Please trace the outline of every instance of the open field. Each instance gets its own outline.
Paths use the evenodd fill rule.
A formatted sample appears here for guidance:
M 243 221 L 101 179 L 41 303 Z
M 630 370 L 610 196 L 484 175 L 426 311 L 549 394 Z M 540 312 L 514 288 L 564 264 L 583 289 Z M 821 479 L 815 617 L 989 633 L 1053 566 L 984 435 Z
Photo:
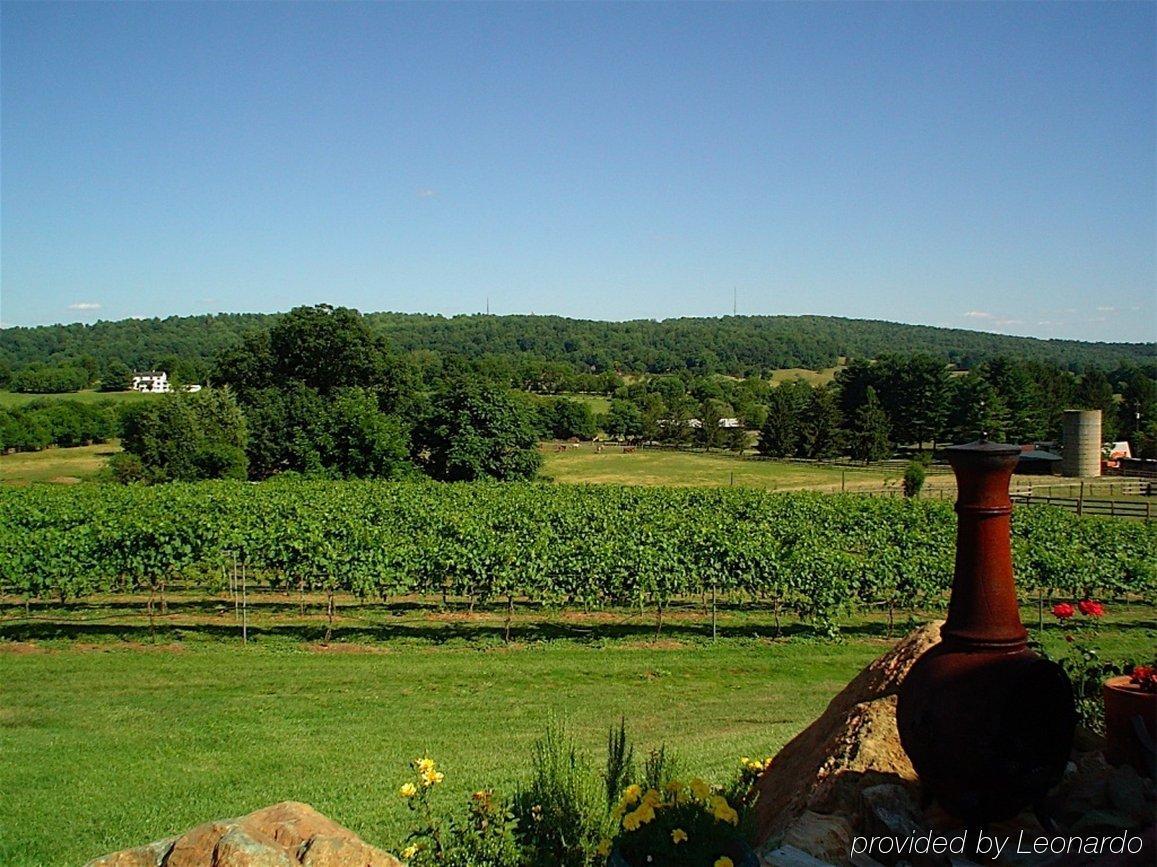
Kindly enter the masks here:
M 69 448 L 50 448 L 37 452 L 21 452 L 0 456 L 0 484 L 27 484 L 33 482 L 73 483 L 95 477 L 107 462 L 108 457 L 120 451 L 120 445 L 114 440 L 104 444 Z
M 733 773 L 739 755 L 769 755 L 812 720 L 851 676 L 888 646 L 879 617 L 848 625 L 843 643 L 820 643 L 799 637 L 771 641 L 768 612 L 727 609 L 721 617 L 727 637 L 711 645 L 700 612 L 691 609 L 698 626 L 672 624 L 669 638 L 653 642 L 650 623 L 618 611 L 619 638 L 600 640 L 580 615 L 520 612 L 520 641 L 508 648 L 491 639 L 503 615 L 497 610 L 439 612 L 436 606 L 417 604 L 381 618 L 452 633 L 446 642 L 367 638 L 364 620 L 342 616 L 330 647 L 316 645 L 324 617 L 298 618 L 294 598 L 279 611 L 255 611 L 255 640 L 242 647 L 232 615 L 188 610 L 175 598 L 157 644 L 148 643 L 138 599 L 109 598 L 85 616 L 108 615 L 119 602 L 135 607 L 135 631 L 123 610 L 117 632 L 67 632 L 82 640 L 0 641 L 0 723 L 9 760 L 0 764 L 0 791 L 20 794 L 0 800 L 0 863 L 16 865 L 76 864 L 103 852 L 160 838 L 210 818 L 235 815 L 284 798 L 308 801 L 373 842 L 396 849 L 406 830 L 407 812 L 396 792 L 409 759 L 428 751 L 448 774 L 440 804 L 461 803 L 470 791 L 487 784 L 508 795 L 526 771 L 530 744 L 553 714 L 567 718 L 581 743 L 600 759 L 607 728 L 623 714 L 636 741 L 643 748 L 662 742 L 675 749 L 687 770 L 721 782 Z M 1156 624 L 1151 608 L 1111 609 L 1096 641 L 1107 657 L 1151 652 Z M 216 618 L 226 632 L 185 632 L 177 642 L 169 627 L 201 616 Z M 17 637 L 23 609 L 10 603 L 3 608 L 2 636 Z M 543 641 L 552 624 L 575 634 L 576 640 Z M 1060 629 L 1048 628 L 1045 643 L 1054 650 L 1064 646 Z M 33 609 L 40 624 L 58 615 L 50 609 Z M 385 625 L 375 638 L 405 633 Z M 320 597 L 306 600 L 317 611 Z
M 601 395 L 574 393 L 562 393 L 557 396 L 586 404 L 590 407 L 591 411 L 597 415 L 609 412 L 611 404 L 611 398 Z
M 7 408 L 19 406 L 38 400 L 72 400 L 89 403 L 104 401 L 111 401 L 119 403 L 139 401 L 153 399 L 156 395 L 134 391 L 110 392 L 101 392 L 93 390 L 85 390 L 77 392 L 40 394 L 19 393 L 0 390 L 0 408 Z
M 789 368 L 777 369 L 770 372 L 768 379 L 776 385 L 796 379 L 801 379 L 813 386 L 824 385 L 833 380 L 836 374 L 844 365 L 816 370 L 804 368 Z
M 603 483 L 629 485 L 707 486 L 712 487 L 731 485 L 781 490 L 808 489 L 840 490 L 842 479 L 848 490 L 880 490 L 886 485 L 897 488 L 902 480 L 903 468 L 842 468 L 804 463 L 756 460 L 740 460 L 728 455 L 660 449 L 642 449 L 629 452 L 614 444 L 605 444 L 601 453 L 596 445 L 583 443 L 558 452 L 555 444 L 545 444 L 542 474 L 562 483 Z M 952 484 L 952 477 L 947 475 L 929 475 L 925 489 Z
M 819 488 L 839 491 L 843 472 L 838 468 L 774 461 L 741 461 L 727 456 L 664 450 L 643 450 L 625 454 L 618 445 L 605 445 L 601 454 L 593 444 L 572 445 L 563 452 L 557 452 L 555 443 L 543 444 L 544 461 L 543 474 L 563 483 L 607 483 L 637 485 L 716 486 L 734 485 L 772 489 Z M 119 445 L 111 443 L 97 446 L 51 449 L 0 456 L 0 484 L 85 480 L 94 477 L 105 464 L 108 456 L 120 450 Z M 848 469 L 844 475 L 848 490 L 881 489 L 887 483 L 893 487 L 899 485 L 903 469 L 856 469 Z M 951 476 L 930 476 L 926 484 L 929 488 L 951 483 Z

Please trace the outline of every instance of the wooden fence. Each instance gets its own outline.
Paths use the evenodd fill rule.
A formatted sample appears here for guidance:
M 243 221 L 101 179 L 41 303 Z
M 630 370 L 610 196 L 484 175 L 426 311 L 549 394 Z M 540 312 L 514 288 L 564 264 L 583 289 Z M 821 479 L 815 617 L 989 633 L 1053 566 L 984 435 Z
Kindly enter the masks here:
M 1079 515 L 1096 515 L 1133 518 L 1150 521 L 1154 518 L 1153 502 L 1151 498 L 1143 500 L 1130 500 L 1068 497 L 1028 494 L 1012 494 L 1013 503 L 1026 505 L 1039 504 L 1050 505 L 1071 511 Z

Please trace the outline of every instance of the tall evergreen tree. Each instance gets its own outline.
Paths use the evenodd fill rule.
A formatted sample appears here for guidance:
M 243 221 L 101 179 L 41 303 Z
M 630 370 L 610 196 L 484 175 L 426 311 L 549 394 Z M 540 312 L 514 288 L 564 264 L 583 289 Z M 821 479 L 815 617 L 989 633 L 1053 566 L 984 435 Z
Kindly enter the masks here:
M 865 393 L 865 401 L 855 414 L 851 438 L 851 451 L 852 457 L 867 464 L 873 461 L 884 459 L 890 455 L 889 428 L 887 416 L 879 402 L 874 388 L 868 387 Z

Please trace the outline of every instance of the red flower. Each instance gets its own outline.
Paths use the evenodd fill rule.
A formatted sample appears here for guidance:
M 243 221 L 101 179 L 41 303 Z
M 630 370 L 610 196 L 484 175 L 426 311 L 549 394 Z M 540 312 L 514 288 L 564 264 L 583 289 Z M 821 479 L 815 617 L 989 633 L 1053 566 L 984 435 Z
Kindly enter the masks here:
M 1104 612 L 1103 605 L 1095 601 L 1089 599 L 1085 599 L 1078 603 L 1078 608 L 1083 615 L 1094 617 L 1101 617 Z
M 1157 668 L 1150 666 L 1144 666 L 1138 665 L 1133 668 L 1130 682 L 1139 686 L 1144 691 L 1149 692 L 1153 692 L 1157 691 Z
M 1075 610 L 1071 604 L 1067 603 L 1059 603 L 1052 608 L 1052 614 L 1059 619 L 1065 620 L 1074 616 Z

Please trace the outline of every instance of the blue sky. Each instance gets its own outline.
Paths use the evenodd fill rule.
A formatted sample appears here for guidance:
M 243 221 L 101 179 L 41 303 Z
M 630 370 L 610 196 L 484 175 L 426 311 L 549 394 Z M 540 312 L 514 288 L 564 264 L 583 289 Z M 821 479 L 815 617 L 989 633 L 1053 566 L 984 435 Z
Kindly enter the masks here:
M 841 315 L 1100 341 L 1157 338 L 1157 4 L 291 4 L 4 4 L 2 8 L 0 322 L 15 325 L 221 311 L 269 311 L 323 301 L 371 310 L 439 312 L 531 312 L 613 319 L 729 314 L 735 289 L 741 313 Z

